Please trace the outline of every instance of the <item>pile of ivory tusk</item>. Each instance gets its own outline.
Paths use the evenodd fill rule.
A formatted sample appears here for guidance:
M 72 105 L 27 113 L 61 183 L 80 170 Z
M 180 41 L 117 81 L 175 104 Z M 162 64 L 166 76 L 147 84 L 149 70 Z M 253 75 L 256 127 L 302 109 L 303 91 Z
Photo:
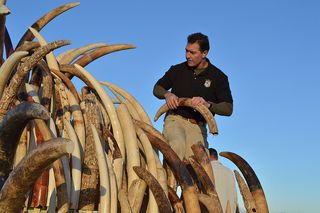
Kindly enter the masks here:
M 22 37 L 15 48 L 6 29 L 5 18 L 10 12 L 4 1 L 0 1 L 0 42 L 0 55 L 4 56 L 4 49 L 7 57 L 1 61 L 0 76 L 0 212 L 38 212 L 42 211 L 49 212 L 130 212 L 213 212 L 218 213 L 231 211 L 228 207 L 222 209 L 214 184 L 214 176 L 207 153 L 201 143 L 192 147 L 194 154 L 192 158 L 181 161 L 160 132 L 154 128 L 147 114 L 135 98 L 127 92 L 113 84 L 96 80 L 84 67 L 96 59 L 112 52 L 134 48 L 133 45 L 123 44 L 109 45 L 101 43 L 96 43 L 65 51 L 57 56 L 53 55 L 54 50 L 69 44 L 69 41 L 61 40 L 49 43 L 38 33 L 43 27 L 60 14 L 80 4 L 70 3 L 57 8 L 44 15 L 31 26 Z M 235 163 L 242 173 L 244 178 L 235 170 L 235 174 L 247 212 L 268 212 L 268 206 L 260 182 L 252 169 L 246 161 L 235 153 L 223 152 L 219 154 Z M 197 107 L 198 111 L 206 118 L 211 134 L 217 134 L 217 128 L 213 116 L 207 108 Z M 181 188 L 181 195 L 167 185 L 167 172 L 173 172 Z M 86 85 L 78 92 L 72 82 L 72 77 L 77 77 Z M 156 113 L 155 120 L 168 110 L 165 105 Z M 160 151 L 170 169 L 165 170 L 159 156 Z M 180 99 L 178 104 L 191 107 L 189 99 Z

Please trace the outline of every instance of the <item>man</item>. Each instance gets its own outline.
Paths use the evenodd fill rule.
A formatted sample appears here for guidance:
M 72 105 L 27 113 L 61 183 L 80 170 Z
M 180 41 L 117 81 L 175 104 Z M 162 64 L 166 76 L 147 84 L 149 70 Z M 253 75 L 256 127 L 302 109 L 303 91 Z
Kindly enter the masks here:
M 228 212 L 235 213 L 237 210 L 237 195 L 234 177 L 232 171 L 223 165 L 218 161 L 218 155 L 216 150 L 212 148 L 209 148 L 210 158 L 215 180 L 215 186 L 223 211 L 224 212 Z
M 153 93 L 157 98 L 166 100 L 166 103 L 170 109 L 165 118 L 163 133 L 172 148 L 178 155 L 180 159 L 187 158 L 193 154 L 191 146 L 200 140 L 208 149 L 206 122 L 202 115 L 189 107 L 182 107 L 178 106 L 178 98 L 191 98 L 193 106 L 204 105 L 209 108 L 212 113 L 221 115 L 230 116 L 233 110 L 233 100 L 229 86 L 228 77 L 220 70 L 212 64 L 207 57 L 210 47 L 208 37 L 200 33 L 195 33 L 188 36 L 187 43 L 185 50 L 186 61 L 180 64 L 175 65 L 170 68 L 161 79 L 158 80 L 154 86 Z

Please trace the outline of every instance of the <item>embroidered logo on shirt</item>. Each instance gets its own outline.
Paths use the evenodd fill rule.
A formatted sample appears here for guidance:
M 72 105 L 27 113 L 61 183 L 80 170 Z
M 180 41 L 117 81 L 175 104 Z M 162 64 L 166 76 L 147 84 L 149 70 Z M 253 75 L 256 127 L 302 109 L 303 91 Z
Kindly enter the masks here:
M 209 88 L 211 86 L 211 82 L 212 82 L 210 79 L 206 79 L 204 85 L 205 87 Z

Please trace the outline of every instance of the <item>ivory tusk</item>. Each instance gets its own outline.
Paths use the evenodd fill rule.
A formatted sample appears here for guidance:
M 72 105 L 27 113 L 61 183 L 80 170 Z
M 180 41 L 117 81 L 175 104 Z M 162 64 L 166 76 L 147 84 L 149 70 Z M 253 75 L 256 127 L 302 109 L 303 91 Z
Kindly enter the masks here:
M 2 97 L 3 92 L 14 67 L 18 64 L 20 60 L 28 55 L 28 52 L 26 51 L 16 51 L 7 59 L 5 61 L 1 66 L 0 69 L 0 73 L 1 77 L 0 82 L 0 97 Z
M 132 183 L 135 179 L 139 179 L 135 172 L 133 170 L 133 166 L 140 166 L 139 151 L 134 127 L 129 113 L 125 105 L 121 104 L 117 107 L 117 110 L 118 116 L 120 123 L 123 132 L 125 145 L 126 154 L 127 158 L 126 162 L 127 162 L 128 183 L 128 187 L 129 189 Z
M 28 122 L 33 119 L 37 118 L 46 120 L 49 119 L 49 115 L 47 111 L 44 107 L 39 104 L 27 102 L 23 102 L 7 113 L 0 124 L 0 162 L 1 160 L 0 167 L 0 175 L 5 181 L 5 177 L 9 174 L 12 167 L 13 160 L 18 141 L 23 130 Z M 2 184 L 0 184 L 1 189 Z
M 70 204 L 71 202 L 70 209 L 78 210 L 78 205 L 80 193 L 81 181 L 81 173 L 82 169 L 81 166 L 82 162 L 80 150 L 81 150 L 81 146 L 79 142 L 78 138 L 72 126 L 69 121 L 65 120 L 64 119 L 64 124 L 65 126 L 71 141 L 73 141 L 74 145 L 74 149 L 72 153 L 71 161 L 72 165 L 71 167 L 72 179 L 70 198 Z
M 93 43 L 95 44 L 91 44 L 87 45 L 74 49 L 73 50 L 69 52 L 65 52 L 61 54 L 56 57 L 57 61 L 61 64 L 68 64 L 70 63 L 78 57 L 83 54 L 90 50 L 95 49 L 101 47 L 107 46 L 107 44 L 103 43 Z
M 163 141 L 167 142 L 166 141 L 166 140 L 162 134 L 163 133 L 160 133 L 157 129 L 156 130 L 153 126 L 141 121 L 133 119 L 134 124 L 142 129 L 147 132 L 155 136 L 156 137 L 157 137 Z
M 221 152 L 219 155 L 224 157 L 232 161 L 240 170 L 244 177 L 245 178 L 256 204 L 257 210 L 257 212 L 262 213 L 267 213 L 269 212 L 267 203 L 265 195 L 262 187 L 259 180 L 254 171 L 251 167 L 243 158 L 236 154 L 231 152 Z
M 29 189 L 41 173 L 51 165 L 55 160 L 64 155 L 72 152 L 73 148 L 73 143 L 66 139 L 57 138 L 59 139 L 53 139 L 40 145 L 23 159 L 15 169 L 15 170 L 11 172 L 9 177 L 2 189 L 0 193 L 0 206 L 1 212 L 18 212 L 22 209 L 25 199 L 25 195 Z
M 147 184 L 152 192 L 157 203 L 159 208 L 159 212 L 164 213 L 172 212 L 170 202 L 162 189 L 160 185 L 154 176 L 149 172 L 145 169 L 141 167 L 136 166 L 132 168 L 134 169 L 134 170 L 140 178 L 142 178 Z
M 73 63 L 79 65 L 82 67 L 84 67 L 90 63 L 98 58 L 113 52 L 129 49 L 135 48 L 135 46 L 134 45 L 126 44 L 112 44 L 114 45 L 109 45 L 104 47 L 100 47 L 92 51 L 85 54 L 80 58 L 76 61 Z
M 199 112 L 205 119 L 207 121 L 210 132 L 211 133 L 214 135 L 218 134 L 218 131 L 216 122 L 214 117 L 208 108 L 203 105 L 193 106 L 191 103 L 191 99 L 189 98 L 179 98 L 178 103 L 179 101 L 179 106 L 185 106 L 190 107 Z M 154 118 L 154 122 L 155 120 L 156 122 L 161 115 L 169 110 L 167 104 L 163 104 L 157 112 Z
M 49 67 L 50 70 L 54 70 L 59 71 L 59 67 L 54 55 L 52 51 L 46 55 L 47 63 Z M 32 33 L 38 40 L 41 46 L 43 46 L 47 45 L 47 43 L 40 33 L 35 29 L 31 27 L 29 27 L 29 29 Z
M 47 55 L 46 54 L 54 49 L 62 46 L 68 44 L 68 41 L 55 41 L 45 46 L 41 47 L 25 62 L 23 64 L 18 70 L 12 78 L 8 87 L 6 87 L 0 101 L 0 109 L 3 110 L 7 110 L 11 102 L 15 96 L 17 91 L 23 80 L 25 76 L 29 71 L 32 68 L 41 60 L 43 56 Z M 1 121 L 3 115 L 2 114 L 1 119 L 0 118 Z
M 178 156 L 172 149 L 168 144 L 168 143 L 163 141 L 155 136 L 151 135 L 152 134 L 145 132 L 148 137 L 153 146 L 154 146 L 161 151 L 164 156 L 164 157 L 169 164 L 171 168 L 175 173 L 181 185 L 183 195 L 186 207 L 187 213 L 188 211 L 193 212 L 200 212 L 199 200 L 196 194 L 195 188 L 193 185 L 192 179 L 187 169 L 183 163 L 181 161 Z
M 109 96 L 94 77 L 82 67 L 76 64 L 74 66 L 83 74 L 94 87 L 100 97 L 105 108 L 110 118 L 113 131 L 115 138 L 118 143 L 122 156 L 125 156 L 125 151 L 121 126 L 120 125 L 115 108 Z
M 80 146 L 81 159 L 83 158 L 83 154 L 85 146 L 85 137 L 86 137 L 85 133 L 85 129 L 83 115 L 79 104 L 76 100 L 72 93 L 68 90 L 66 90 L 70 106 L 70 110 L 73 118 L 73 122 L 74 130 L 75 131 L 80 143 L 81 147 Z
M 80 4 L 79 2 L 74 2 L 76 3 L 71 3 L 63 5 L 49 12 L 36 21 L 31 27 L 38 31 L 39 31 L 48 23 L 53 19 L 64 12 Z M 17 47 L 18 47 L 24 43 L 26 41 L 32 41 L 34 37 L 32 33 L 28 30 L 27 30 L 22 37 L 18 43 Z
M 215 183 L 215 181 L 213 172 L 211 163 L 206 149 L 201 142 L 199 142 L 197 143 L 192 145 L 191 148 L 194 154 L 195 158 L 201 165 L 205 171 L 212 182 L 214 185 Z
M 145 134 L 142 129 L 136 126 L 136 132 L 142 144 L 146 158 L 147 163 L 147 167 L 151 175 L 157 180 L 157 167 L 156 165 L 154 151 L 148 138 Z M 150 190 L 149 195 L 148 212 L 154 212 L 154 213 L 158 212 L 158 208 L 156 200 L 153 193 L 152 194 Z M 141 178 L 141 176 L 137 175 Z M 135 172 L 137 173 L 136 169 Z
M 110 199 L 111 201 L 109 173 L 107 166 L 105 155 L 99 136 L 95 127 L 92 123 L 90 126 L 94 139 L 95 148 L 96 152 L 96 156 L 98 161 L 99 170 L 100 184 L 100 207 L 99 211 L 102 212 L 110 213 Z
M 247 213 L 253 213 L 257 212 L 255 201 L 245 181 L 238 171 L 234 170 L 235 176 L 240 190 Z
M 211 198 L 211 202 L 212 208 L 214 213 L 223 213 L 223 210 L 217 193 L 215 189 L 214 185 L 207 174 L 203 167 L 195 160 L 193 158 L 189 158 L 190 163 L 194 170 L 196 171 L 197 175 L 201 182 L 207 193 Z
M 152 124 L 149 117 L 143 108 L 139 103 L 133 96 L 123 89 L 113 84 L 107 82 L 101 81 L 100 82 L 100 83 L 114 90 L 121 95 L 127 100 L 131 103 L 138 113 L 142 121 L 150 125 L 152 125 Z

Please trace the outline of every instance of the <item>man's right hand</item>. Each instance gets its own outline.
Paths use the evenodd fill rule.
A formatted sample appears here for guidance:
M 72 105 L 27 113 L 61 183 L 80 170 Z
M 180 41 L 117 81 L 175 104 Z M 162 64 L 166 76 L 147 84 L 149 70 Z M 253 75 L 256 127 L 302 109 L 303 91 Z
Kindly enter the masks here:
M 169 109 L 175 109 L 177 108 L 179 104 L 178 101 L 178 97 L 174 94 L 170 92 L 168 92 L 163 96 L 165 96 L 167 107 L 168 105 Z

